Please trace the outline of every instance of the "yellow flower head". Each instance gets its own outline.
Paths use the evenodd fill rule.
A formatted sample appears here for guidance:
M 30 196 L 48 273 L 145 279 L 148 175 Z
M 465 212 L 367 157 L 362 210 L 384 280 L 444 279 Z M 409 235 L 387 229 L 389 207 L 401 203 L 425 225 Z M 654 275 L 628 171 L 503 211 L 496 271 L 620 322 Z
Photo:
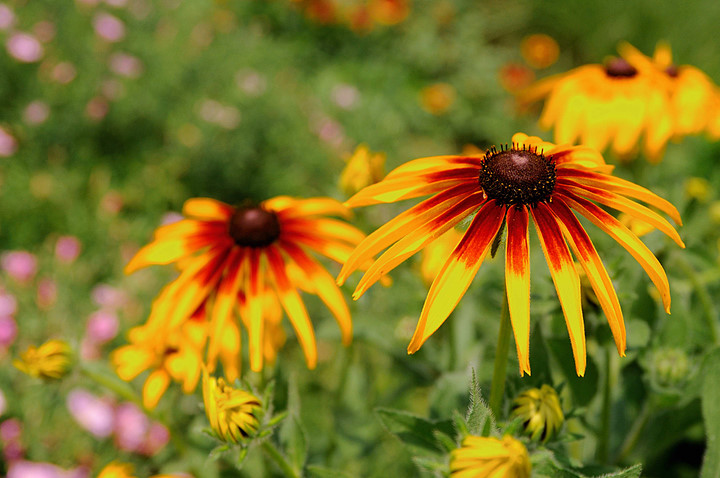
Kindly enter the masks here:
M 545 442 L 558 431 L 564 421 L 564 415 L 555 389 L 547 385 L 542 385 L 542 388 L 532 388 L 521 393 L 514 401 L 514 406 L 512 411 L 512 415 L 523 419 L 524 423 L 525 431 L 530 434 L 532 440 L 541 440 Z
M 660 159 L 667 142 L 673 134 L 673 123 L 666 78 L 639 68 L 622 58 L 611 58 L 604 65 L 594 64 L 582 66 L 565 73 L 549 77 L 539 81 L 520 93 L 520 102 L 531 103 L 545 98 L 545 105 L 540 118 L 540 126 L 546 129 L 554 127 L 554 141 L 559 144 L 582 144 L 602 151 L 608 146 L 621 158 L 630 157 L 636 150 L 641 137 L 643 137 L 643 149 L 649 160 L 655 161 Z
M 547 68 L 552 65 L 557 61 L 559 54 L 559 47 L 556 41 L 548 35 L 544 34 L 533 34 L 524 38 L 521 44 L 521 53 L 526 62 L 534 68 L 539 69 Z
M 182 383 L 184 393 L 193 393 L 201 374 L 203 361 L 202 354 L 206 339 L 206 325 L 203 321 L 195 319 L 186 322 L 176 329 L 166 334 L 158 334 L 146 326 L 136 327 L 129 332 L 130 344 L 120 347 L 112 352 L 110 359 L 114 366 L 118 375 L 122 380 L 130 381 L 146 370 L 150 371 L 143 388 L 143 405 L 148 409 L 153 409 L 167 389 L 172 380 Z
M 238 443 L 251 436 L 257 431 L 259 424 L 257 414 L 261 407 L 260 400 L 252 394 L 246 391 L 234 388 L 227 384 L 223 378 L 211 377 L 207 372 L 203 374 L 203 399 L 207 417 L 213 430 L 221 441 Z
M 684 185 L 685 187 L 685 192 L 688 197 L 702 203 L 707 202 L 710 196 L 711 191 L 711 187 L 707 179 L 698 177 L 691 177 L 686 180 Z
M 500 439 L 488 437 L 467 436 L 462 443 L 462 447 L 452 451 L 450 465 L 452 478 L 486 477 L 491 478 L 530 478 L 531 466 L 526 447 L 519 441 L 507 435 Z
M 19 359 L 14 359 L 13 364 L 16 368 L 25 373 L 36 378 L 53 379 L 59 379 L 68 373 L 72 362 L 72 351 L 69 345 L 65 341 L 53 339 L 47 342 L 38 347 L 33 346 L 29 346 L 25 352 L 21 353 Z
M 125 463 L 115 462 L 111 462 L 103 468 L 97 476 L 97 478 L 137 478 L 134 472 L 134 468 L 131 464 Z
M 428 112 L 434 115 L 442 115 L 453 105 L 456 96 L 455 89 L 450 85 L 446 83 L 436 83 L 422 89 L 420 93 L 420 102 L 423 109 Z
M 386 157 L 385 153 L 372 153 L 366 144 L 360 144 L 349 158 L 345 167 L 341 174 L 339 182 L 340 187 L 345 194 L 349 195 L 353 195 L 361 189 L 372 184 L 379 182 L 385 176 L 385 165 Z

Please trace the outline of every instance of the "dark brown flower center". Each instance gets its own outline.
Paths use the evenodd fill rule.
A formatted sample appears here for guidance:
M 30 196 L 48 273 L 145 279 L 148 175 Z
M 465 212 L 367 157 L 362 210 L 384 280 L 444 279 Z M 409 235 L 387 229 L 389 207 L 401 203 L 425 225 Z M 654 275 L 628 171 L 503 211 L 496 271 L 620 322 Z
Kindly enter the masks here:
M 556 179 L 556 174 L 554 161 L 537 152 L 537 148 L 529 148 L 525 146 L 514 145 L 509 150 L 506 146 L 499 151 L 493 147 L 486 153 L 479 176 L 480 184 L 489 198 L 497 200 L 500 204 L 509 205 L 529 205 L 534 206 L 549 199 L 554 190 Z
M 275 213 L 266 210 L 259 207 L 253 207 L 241 206 L 236 209 L 230 220 L 229 227 L 229 234 L 239 246 L 256 247 L 263 247 L 268 245 L 275 241 L 280 235 L 280 224 Z
M 605 71 L 607 76 L 615 78 L 629 78 L 634 76 L 638 73 L 637 69 L 633 67 L 630 63 L 625 60 L 621 58 L 613 58 L 605 63 Z
M 676 78 L 679 74 L 679 70 L 677 66 L 678 65 L 671 64 L 665 69 L 665 73 L 669 76 L 673 78 Z

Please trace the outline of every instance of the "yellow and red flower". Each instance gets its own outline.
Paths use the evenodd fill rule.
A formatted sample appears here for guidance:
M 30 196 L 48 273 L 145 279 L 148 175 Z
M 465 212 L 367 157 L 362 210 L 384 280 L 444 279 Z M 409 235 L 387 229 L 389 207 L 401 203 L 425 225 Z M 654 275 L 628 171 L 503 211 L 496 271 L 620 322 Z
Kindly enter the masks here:
M 281 304 L 294 327 L 305 355 L 308 367 L 314 368 L 318 359 L 313 326 L 297 289 L 312 283 L 312 289 L 332 312 L 340 327 L 343 344 L 349 344 L 352 334 L 352 322 L 346 302 L 331 275 L 312 255 L 316 253 L 341 263 L 348 258 L 352 249 L 365 237 L 362 232 L 345 222 L 324 216 L 347 216 L 350 210 L 332 198 L 297 199 L 281 195 L 256 205 L 232 206 L 209 198 L 198 198 L 187 200 L 182 211 L 187 219 L 157 228 L 153 242 L 141 249 L 125 268 L 126 274 L 148 265 L 178 263 L 181 274 L 162 291 L 155 301 L 146 327 L 152 332 L 163 333 L 180 327 L 202 304 L 207 303 L 209 326 L 208 362 L 213 363 L 220 352 L 222 331 L 237 305 L 248 335 L 250 366 L 253 371 L 261 371 L 266 355 L 267 318 L 278 308 L 269 307 L 268 303 Z
M 673 205 L 642 187 L 608 174 L 611 169 L 596 150 L 582 146 L 555 145 L 518 132 L 512 139 L 512 148 L 491 149 L 483 156 L 437 156 L 410 161 L 389 173 L 383 181 L 362 190 L 345 203 L 350 208 L 433 195 L 378 229 L 361 242 L 346 262 L 338 278 L 342 284 L 354 270 L 380 252 L 388 248 L 370 267 L 357 285 L 354 295 L 355 300 L 384 275 L 470 215 L 475 214 L 471 224 L 437 275 L 429 292 L 408 351 L 413 354 L 439 328 L 456 306 L 474 278 L 497 235 L 507 226 L 506 257 L 506 288 L 521 373 L 530 373 L 529 356 L 530 313 L 529 224 L 532 217 L 540 240 L 566 321 L 578 375 L 585 374 L 586 352 L 579 277 L 572 260 L 571 249 L 586 272 L 610 325 L 620 355 L 626 349 L 626 335 L 621 309 L 611 280 L 589 237 L 573 211 L 580 214 L 616 240 L 640 263 L 660 292 L 666 312 L 670 307 L 670 293 L 666 274 L 656 257 L 635 235 L 596 203 L 627 213 L 652 225 L 684 247 L 682 240 L 669 222 L 652 210 L 632 200 L 637 199 L 662 210 L 680 224 L 680 216 Z

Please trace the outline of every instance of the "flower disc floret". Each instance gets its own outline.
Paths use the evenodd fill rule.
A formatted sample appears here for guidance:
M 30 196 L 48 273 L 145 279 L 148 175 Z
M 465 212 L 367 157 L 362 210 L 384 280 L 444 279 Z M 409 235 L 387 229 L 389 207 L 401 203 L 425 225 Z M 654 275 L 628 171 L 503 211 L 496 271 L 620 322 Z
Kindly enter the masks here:
M 237 207 L 229 222 L 229 233 L 237 245 L 241 246 L 256 247 L 263 247 L 271 244 L 280 236 L 280 225 L 276 214 L 259 207 Z
M 622 58 L 613 58 L 605 64 L 605 72 L 607 76 L 614 78 L 632 78 L 638 74 L 638 70 L 629 63 L 629 62 Z
M 554 162 L 543 155 L 536 147 L 531 149 L 514 145 L 511 149 L 503 148 L 499 152 L 493 147 L 486 153 L 479 176 L 480 184 L 489 198 L 494 199 L 500 204 L 509 205 L 534 205 L 548 200 L 554 190 L 556 179 L 556 174 Z

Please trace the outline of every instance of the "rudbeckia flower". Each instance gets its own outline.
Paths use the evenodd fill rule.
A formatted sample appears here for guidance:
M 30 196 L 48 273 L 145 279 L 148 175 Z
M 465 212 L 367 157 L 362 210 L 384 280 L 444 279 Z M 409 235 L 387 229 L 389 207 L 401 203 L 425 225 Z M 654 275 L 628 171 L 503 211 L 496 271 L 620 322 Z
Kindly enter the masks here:
M 657 45 L 652 59 L 646 56 L 630 44 L 622 43 L 619 48 L 620 55 L 637 69 L 648 74 L 660 75 L 664 77 L 669 99 L 669 109 L 673 123 L 672 128 L 673 135 L 676 139 L 688 135 L 699 134 L 708 128 L 716 109 L 711 106 L 715 100 L 717 87 L 707 75 L 697 68 L 689 65 L 677 65 L 673 62 L 671 48 L 663 42 Z
M 228 385 L 223 378 L 210 377 L 206 371 L 203 376 L 203 399 L 207 417 L 212 428 L 220 440 L 227 442 L 238 443 L 255 433 L 259 427 L 258 413 L 261 409 L 260 400 L 251 393 Z
M 280 196 L 255 205 L 247 204 L 235 207 L 209 198 L 197 198 L 186 201 L 183 208 L 184 220 L 157 228 L 153 242 L 143 247 L 127 265 L 125 270 L 127 274 L 148 265 L 179 263 L 180 276 L 162 290 L 153 305 L 146 327 L 161 334 L 179 327 L 202 303 L 212 304 L 207 316 L 210 322 L 208 353 L 209 361 L 218 356 L 224 324 L 234 316 L 234 309 L 237 304 L 248 333 L 251 370 L 261 371 L 264 360 L 266 298 L 269 293 L 282 306 L 294 327 L 304 352 L 308 367 L 314 368 L 318 359 L 313 327 L 298 290 L 309 285 L 330 310 L 339 324 L 343 343 L 347 345 L 351 341 L 352 327 L 350 314 L 342 294 L 329 273 L 313 256 L 315 252 L 338 262 L 345 262 L 352 250 L 365 236 L 362 232 L 346 223 L 325 216 L 329 215 L 348 216 L 349 210 L 339 202 L 330 198 L 298 199 Z
M 72 362 L 72 351 L 69 345 L 65 341 L 55 339 L 46 342 L 38 347 L 30 346 L 21 354 L 19 358 L 13 361 L 13 365 L 19 370 L 33 377 L 47 379 L 59 379 L 66 375 L 70 369 Z
M 670 294 L 666 274 L 655 256 L 637 237 L 598 204 L 619 210 L 651 224 L 684 248 L 683 242 L 669 222 L 652 210 L 632 200 L 638 199 L 660 209 L 680 224 L 679 213 L 670 203 L 642 187 L 608 174 L 610 168 L 596 150 L 582 146 L 559 146 L 519 133 L 513 136 L 511 148 L 491 149 L 483 156 L 439 156 L 413 160 L 391 171 L 383 181 L 364 189 L 347 201 L 349 208 L 432 195 L 370 234 L 355 250 L 345 264 L 338 278 L 340 284 L 361 264 L 387 248 L 360 280 L 353 297 L 357 299 L 377 280 L 468 216 L 475 215 L 463 236 L 433 281 L 407 352 L 414 353 L 444 322 L 465 293 L 498 235 L 506 223 L 506 291 L 521 373 L 530 373 L 529 356 L 530 313 L 529 224 L 532 217 L 562 307 L 573 350 L 577 374 L 583 376 L 586 366 L 586 351 L 579 278 L 572 259 L 571 250 L 586 272 L 609 323 L 619 353 L 623 356 L 626 346 L 626 334 L 621 310 L 612 282 L 590 238 L 576 216 L 580 214 L 612 237 L 639 262 L 659 290 L 666 312 L 670 307 Z
M 644 136 L 643 149 L 649 160 L 658 160 L 673 132 L 672 114 L 667 93 L 667 82 L 664 77 L 639 70 L 623 58 L 612 58 L 603 65 L 591 64 L 579 67 L 567 72 L 542 79 L 519 94 L 522 103 L 531 103 L 545 98 L 545 105 L 539 121 L 542 128 L 548 129 L 554 126 L 554 141 L 559 144 L 582 144 L 602 151 L 609 146 L 619 157 L 627 157 L 634 153 L 640 138 Z
M 349 195 L 354 194 L 364 187 L 378 182 L 384 177 L 385 171 L 385 163 L 386 157 L 385 153 L 371 152 L 368 146 L 364 144 L 360 144 L 348 159 L 345 167 L 341 174 L 339 181 L 339 185 L 343 192 Z
M 451 478 L 491 477 L 496 478 L 529 478 L 531 473 L 531 464 L 526 447 L 519 441 L 506 434 L 501 440 L 493 437 L 481 437 L 469 435 L 462 441 L 462 447 L 452 451 L 450 464 Z
M 554 388 L 545 384 L 540 388 L 534 388 L 524 391 L 515 398 L 511 416 L 521 418 L 526 432 L 531 435 L 531 440 L 541 440 L 545 442 L 559 430 L 564 421 L 564 416 L 557 393 Z

